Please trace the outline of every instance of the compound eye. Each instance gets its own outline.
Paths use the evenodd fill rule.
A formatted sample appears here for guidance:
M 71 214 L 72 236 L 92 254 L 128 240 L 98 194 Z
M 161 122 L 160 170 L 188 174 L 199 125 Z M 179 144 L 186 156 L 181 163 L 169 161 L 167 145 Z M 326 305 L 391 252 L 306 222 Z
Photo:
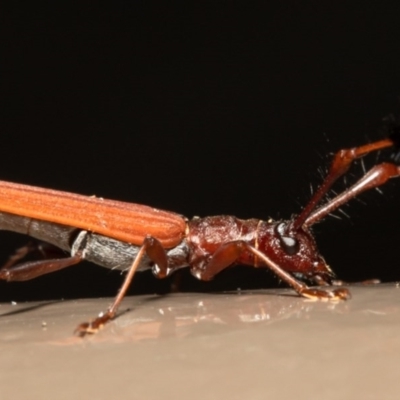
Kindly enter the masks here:
M 280 240 L 281 238 L 282 247 L 284 250 L 288 255 L 292 255 L 296 254 L 299 250 L 299 244 L 297 240 L 291 237 L 287 236 L 281 236 Z
M 286 231 L 286 226 L 283 222 L 277 226 L 277 230 L 282 247 L 284 250 L 288 255 L 292 255 L 296 254 L 299 250 L 299 241 L 294 238 L 290 236 L 285 235 Z

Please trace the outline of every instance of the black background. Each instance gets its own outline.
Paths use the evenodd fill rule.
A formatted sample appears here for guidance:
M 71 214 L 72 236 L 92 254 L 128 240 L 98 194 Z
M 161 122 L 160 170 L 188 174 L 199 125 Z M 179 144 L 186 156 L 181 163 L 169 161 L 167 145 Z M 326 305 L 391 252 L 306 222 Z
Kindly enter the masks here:
M 320 182 L 331 153 L 343 147 L 355 146 L 381 137 L 378 131 L 383 115 L 399 111 L 400 77 L 398 9 L 388 8 L 383 2 L 359 6 L 349 2 L 251 2 L 205 2 L 178 7 L 169 2 L 158 3 L 135 1 L 75 8 L 72 4 L 28 7 L 12 2 L 1 10 L 1 80 L 0 173 L 1 179 L 145 204 L 191 216 L 231 214 L 244 218 L 287 218 L 300 210 L 310 196 L 310 184 L 314 187 Z M 376 277 L 386 281 L 400 279 L 400 262 L 398 257 L 400 184 L 395 181 L 383 188 L 383 196 L 374 191 L 344 209 L 351 217 L 340 220 L 329 218 L 314 229 L 321 251 L 341 279 L 354 280 Z M 4 301 L 30 299 L 113 295 L 123 278 L 118 274 L 86 263 L 27 283 L 0 283 L 0 298 Z M 277 281 L 264 271 L 236 268 L 221 274 L 212 284 L 200 284 L 188 275 L 183 278 L 182 290 L 222 290 L 277 285 Z M 169 282 L 163 286 L 148 273 L 137 277 L 130 293 L 168 290 Z M 0 254 L 2 261 L 27 239 L 23 237 L 2 231 Z M 363 171 L 357 165 L 353 170 L 353 178 Z

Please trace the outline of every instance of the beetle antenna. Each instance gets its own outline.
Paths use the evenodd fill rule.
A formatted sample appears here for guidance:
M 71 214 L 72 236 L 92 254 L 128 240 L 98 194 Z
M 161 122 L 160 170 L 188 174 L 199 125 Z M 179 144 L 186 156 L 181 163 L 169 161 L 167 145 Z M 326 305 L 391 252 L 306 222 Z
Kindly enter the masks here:
M 400 129 L 391 133 L 389 138 L 378 141 L 361 146 L 348 149 L 341 150 L 336 153 L 330 166 L 328 173 L 321 185 L 314 194 L 311 199 L 299 215 L 293 221 L 289 226 L 288 229 L 296 231 L 305 225 L 310 226 L 355 196 L 355 192 L 359 193 L 364 190 L 378 186 L 382 183 L 376 183 L 374 173 L 377 166 L 364 176 L 354 185 L 335 198 L 316 210 L 315 209 L 337 180 L 348 171 L 354 160 L 362 157 L 370 153 L 386 148 L 396 146 L 400 146 Z M 379 178 L 397 176 L 395 171 L 380 172 Z M 374 183 L 367 182 L 372 179 Z M 362 190 L 357 186 L 362 185 Z

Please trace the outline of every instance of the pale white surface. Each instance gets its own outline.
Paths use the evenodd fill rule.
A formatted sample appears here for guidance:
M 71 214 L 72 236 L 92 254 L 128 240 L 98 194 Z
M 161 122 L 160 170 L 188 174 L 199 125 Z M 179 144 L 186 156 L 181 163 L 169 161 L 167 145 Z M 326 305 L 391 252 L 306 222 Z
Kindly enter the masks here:
M 127 298 L 120 310 L 131 308 L 95 336 L 81 339 L 72 334 L 74 327 L 108 306 L 109 299 L 84 300 L 47 303 L 0 304 L 0 399 L 203 399 L 355 399 L 400 399 L 400 290 L 395 283 L 368 287 L 351 287 L 353 297 L 350 301 L 335 303 L 311 302 L 298 298 L 289 290 L 269 290 L 237 294 L 176 294 L 168 296 L 138 296 Z

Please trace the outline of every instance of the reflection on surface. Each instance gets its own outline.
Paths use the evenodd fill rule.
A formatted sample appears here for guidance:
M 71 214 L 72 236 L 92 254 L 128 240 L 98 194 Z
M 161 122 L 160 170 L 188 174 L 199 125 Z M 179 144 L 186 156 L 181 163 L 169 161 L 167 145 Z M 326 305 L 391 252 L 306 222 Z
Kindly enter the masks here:
M 317 331 L 321 335 L 358 326 L 364 331 L 371 324 L 378 327 L 385 321 L 400 320 L 399 287 L 394 284 L 382 284 L 370 287 L 360 286 L 351 286 L 353 297 L 350 301 L 334 302 L 311 302 L 297 296 L 290 290 L 264 290 L 248 292 L 220 293 L 183 293 L 164 296 L 151 295 L 127 297 L 121 306 L 119 316 L 98 333 L 83 340 L 73 335 L 74 328 L 79 324 L 92 318 L 109 305 L 112 299 L 90 299 L 41 303 L 0 304 L 0 326 L 1 332 L 0 345 L 20 343 L 50 343 L 60 345 L 100 343 L 153 342 L 170 344 L 169 341 L 191 338 L 199 339 L 212 337 L 216 338 L 241 332 L 270 334 L 274 331 L 279 331 L 279 335 L 295 330 L 302 329 Z
M 294 295 L 292 291 L 268 291 L 242 294 L 234 293 L 212 294 L 179 294 L 142 300 L 136 307 L 113 322 L 113 341 L 125 341 L 129 340 L 134 341 L 174 338 L 182 338 L 203 335 L 214 335 L 236 330 L 249 329 L 256 324 L 270 324 L 289 319 L 299 319 L 310 318 L 310 311 L 317 309 L 324 312 L 344 312 L 347 306 L 345 302 L 339 303 L 333 303 L 311 302 Z M 99 334 L 98 340 L 102 340 Z M 107 340 L 111 339 L 107 334 Z

